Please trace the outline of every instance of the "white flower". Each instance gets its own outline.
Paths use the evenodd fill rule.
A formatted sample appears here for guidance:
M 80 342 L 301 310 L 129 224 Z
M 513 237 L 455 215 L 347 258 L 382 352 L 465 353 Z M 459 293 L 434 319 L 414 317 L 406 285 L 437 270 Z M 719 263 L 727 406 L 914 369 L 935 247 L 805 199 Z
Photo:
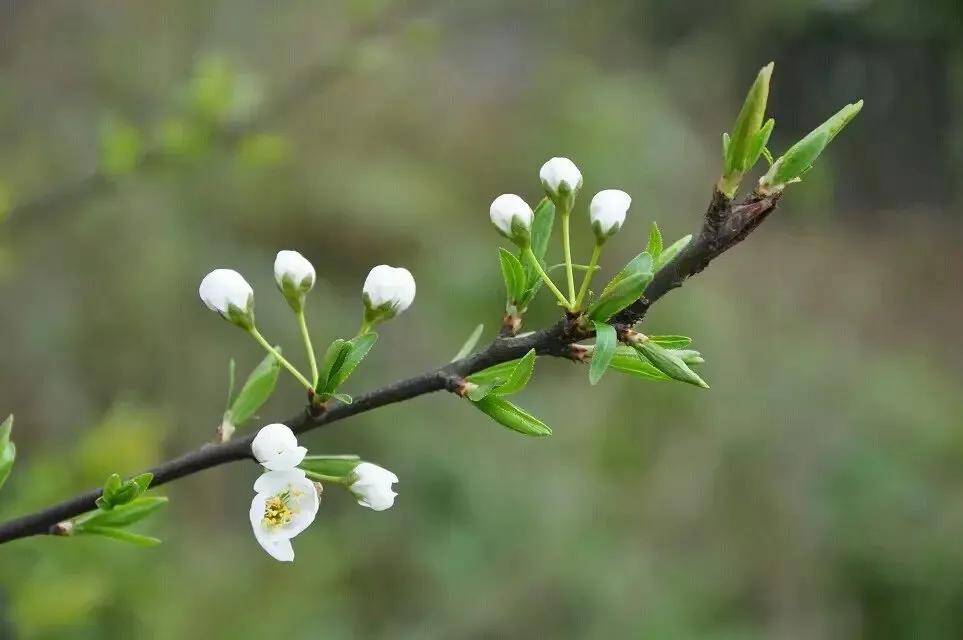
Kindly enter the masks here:
M 313 265 L 300 252 L 289 250 L 281 250 L 277 255 L 274 264 L 274 270 L 275 280 L 279 289 L 291 305 L 296 311 L 300 310 L 304 295 L 312 289 L 315 283 L 316 275 Z
M 292 469 L 302 462 L 307 452 L 306 448 L 298 445 L 297 438 L 290 428 L 282 424 L 274 423 L 260 429 L 253 440 L 251 445 L 252 453 L 256 460 L 267 469 L 274 471 L 279 471 Z
M 503 235 L 520 244 L 526 244 L 530 239 L 530 233 L 534 218 L 534 214 L 531 208 L 522 198 L 514 194 L 504 194 L 497 197 L 490 206 L 490 218 L 493 223 Z
M 319 506 L 319 497 L 313 482 L 307 479 L 304 472 L 299 469 L 287 469 L 280 471 L 268 471 L 261 475 L 254 484 L 255 496 L 252 501 L 249 515 L 255 537 L 266 552 L 279 561 L 289 562 L 294 560 L 294 552 L 290 540 L 306 529 L 315 519 Z
M 356 478 L 349 488 L 357 499 L 359 505 L 378 511 L 386 510 L 392 506 L 397 493 L 392 490 L 392 484 L 399 481 L 398 477 L 393 473 L 377 465 L 365 461 L 356 466 L 353 472 Z
M 578 168 L 570 159 L 563 157 L 554 157 L 543 164 L 539 173 L 542 184 L 549 196 L 556 200 L 561 194 L 572 194 L 578 191 L 582 186 L 582 176 Z
M 369 321 L 374 322 L 388 319 L 406 310 L 412 303 L 415 297 L 416 289 L 415 281 L 411 273 L 405 268 L 397 268 L 386 265 L 378 265 L 371 270 L 365 280 L 363 287 L 363 299 L 367 309 L 366 317 Z
M 590 217 L 593 229 L 600 241 L 620 230 L 625 220 L 628 209 L 631 204 L 631 197 L 624 191 L 613 189 L 609 189 L 598 192 L 593 198 L 590 205 Z
M 234 270 L 226 269 L 216 269 L 205 276 L 199 287 L 199 294 L 202 300 L 209 309 L 218 313 L 227 320 L 246 328 L 253 326 L 253 309 L 254 301 L 253 290 L 241 274 Z

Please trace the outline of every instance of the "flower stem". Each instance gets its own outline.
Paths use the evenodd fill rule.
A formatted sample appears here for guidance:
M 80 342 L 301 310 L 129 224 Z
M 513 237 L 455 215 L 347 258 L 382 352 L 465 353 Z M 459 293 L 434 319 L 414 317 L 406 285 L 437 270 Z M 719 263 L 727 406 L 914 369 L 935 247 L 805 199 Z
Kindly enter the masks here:
M 303 385 L 309 390 L 313 389 L 311 382 L 304 376 L 268 342 L 258 330 L 257 328 L 252 326 L 249 331 L 253 338 L 267 351 L 274 356 L 285 369 L 290 373 Z
M 569 296 L 568 297 L 568 309 L 576 308 L 576 297 L 571 254 L 570 233 L 570 212 L 568 208 L 564 207 L 561 212 L 561 219 L 562 237 L 564 260 L 566 267 L 566 273 Z
M 319 373 L 315 354 L 306 322 L 305 314 L 303 308 L 296 314 L 300 330 L 304 343 L 307 352 L 312 379 L 312 389 L 318 385 Z
M 571 310 L 571 304 L 553 282 L 543 269 L 538 259 L 535 255 L 530 246 L 525 248 L 525 254 L 545 284 L 553 293 L 561 305 L 567 309 Z
M 338 476 L 332 476 L 302 469 L 305 473 L 306 477 L 312 480 L 323 482 L 328 482 L 347 486 L 348 477 Z
M 578 295 L 576 299 L 575 308 L 579 309 L 583 304 L 588 291 L 590 282 L 597 267 L 603 244 L 597 241 L 596 242 L 593 249 L 588 268 L 584 276 Z

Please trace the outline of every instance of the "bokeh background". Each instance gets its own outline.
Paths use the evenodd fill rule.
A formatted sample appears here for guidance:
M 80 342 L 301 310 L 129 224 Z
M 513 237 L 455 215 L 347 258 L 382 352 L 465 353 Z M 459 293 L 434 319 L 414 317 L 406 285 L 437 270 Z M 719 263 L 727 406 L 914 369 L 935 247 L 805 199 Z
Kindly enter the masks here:
M 402 477 L 394 509 L 374 514 L 329 488 L 315 525 L 295 541 L 297 562 L 281 566 L 261 551 L 250 533 L 247 510 L 257 469 L 249 463 L 211 470 L 160 489 L 172 504 L 138 529 L 166 540 L 149 551 L 102 539 L 30 539 L 0 547 L 0 638 L 958 638 L 963 636 L 963 259 L 959 251 L 963 197 L 963 6 L 957 0 L 827 0 L 707 2 L 599 1 L 433 3 L 179 0 L 159 3 L 6 0 L 0 11 L 0 413 L 15 412 L 19 459 L 0 497 L 0 517 L 12 517 L 98 484 L 111 472 L 132 473 L 211 439 L 223 408 L 229 357 L 244 374 L 262 358 L 256 344 L 202 307 L 195 287 L 211 267 L 238 267 L 256 287 L 259 323 L 266 334 L 301 359 L 294 322 L 272 282 L 274 252 L 293 247 L 313 260 L 321 276 L 308 310 L 317 343 L 353 333 L 360 316 L 360 285 L 370 266 L 383 262 L 410 267 L 419 284 L 412 310 L 383 327 L 377 348 L 347 386 L 355 394 L 448 360 L 479 321 L 495 332 L 504 302 L 487 204 L 502 191 L 539 199 L 538 168 L 551 155 L 568 155 L 583 168 L 586 192 L 575 220 L 577 254 L 585 258 L 591 243 L 583 209 L 594 190 L 618 186 L 635 197 L 628 224 L 605 250 L 607 274 L 637 253 L 654 218 L 672 240 L 696 228 L 721 164 L 720 144 L 758 67 L 776 61 L 770 110 L 778 122 L 771 146 L 777 153 L 846 102 L 866 98 L 864 111 L 755 235 L 652 310 L 645 331 L 694 335 L 712 391 L 609 375 L 590 388 L 584 366 L 540 359 L 534 383 L 518 399 L 555 429 L 552 439 L 527 439 L 501 428 L 451 395 L 437 394 L 354 418 L 304 438 L 314 452 L 357 453 Z M 287 417 L 303 402 L 295 382 L 284 378 L 260 422 Z M 556 310 L 544 294 L 525 320 L 530 328 L 550 322 Z

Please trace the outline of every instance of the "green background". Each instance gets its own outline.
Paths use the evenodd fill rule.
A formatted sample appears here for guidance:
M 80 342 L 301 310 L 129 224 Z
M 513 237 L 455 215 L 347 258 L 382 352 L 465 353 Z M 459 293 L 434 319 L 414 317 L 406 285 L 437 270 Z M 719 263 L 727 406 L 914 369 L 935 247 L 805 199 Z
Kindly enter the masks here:
M 159 489 L 172 504 L 136 529 L 165 539 L 148 551 L 101 539 L 30 539 L 0 547 L 0 638 L 107 638 L 958 638 L 963 636 L 963 360 L 960 234 L 963 187 L 963 10 L 957 1 L 913 1 L 436 3 L 192 1 L 140 3 L 60 1 L 0 4 L 0 198 L 10 210 L 0 225 L 0 413 L 14 412 L 19 458 L 0 496 L 0 517 L 13 517 L 101 483 L 110 472 L 129 474 L 210 440 L 221 416 L 230 356 L 244 375 L 262 358 L 257 345 L 201 305 L 196 284 L 212 267 L 237 267 L 255 287 L 260 328 L 303 366 L 294 320 L 271 279 L 275 251 L 296 248 L 313 261 L 320 277 L 307 308 L 316 343 L 353 334 L 361 315 L 360 286 L 370 266 L 385 263 L 410 267 L 419 285 L 413 308 L 381 329 L 381 341 L 344 390 L 360 393 L 447 361 L 479 321 L 493 335 L 504 300 L 487 204 L 501 192 L 539 199 L 538 166 L 551 155 L 569 155 L 582 169 L 586 186 L 574 218 L 575 254 L 584 261 L 592 244 L 585 211 L 592 192 L 621 187 L 635 198 L 628 222 L 602 256 L 606 276 L 640 251 L 653 218 L 671 240 L 696 229 L 721 165 L 721 142 L 758 67 L 775 60 L 770 111 L 778 123 L 770 147 L 777 153 L 846 102 L 866 98 L 863 112 L 752 238 L 653 308 L 644 331 L 693 335 L 711 391 L 609 375 L 590 388 L 585 366 L 543 359 L 519 402 L 554 427 L 554 437 L 530 440 L 503 429 L 449 394 L 437 394 L 353 418 L 302 439 L 314 452 L 357 453 L 401 476 L 395 508 L 375 514 L 330 486 L 314 525 L 296 540 L 294 565 L 273 562 L 253 540 L 247 514 L 257 467 L 247 463 L 211 470 Z M 284 419 L 303 403 L 295 381 L 285 376 L 259 421 Z M 544 291 L 526 319 L 529 328 L 549 324 L 558 312 Z

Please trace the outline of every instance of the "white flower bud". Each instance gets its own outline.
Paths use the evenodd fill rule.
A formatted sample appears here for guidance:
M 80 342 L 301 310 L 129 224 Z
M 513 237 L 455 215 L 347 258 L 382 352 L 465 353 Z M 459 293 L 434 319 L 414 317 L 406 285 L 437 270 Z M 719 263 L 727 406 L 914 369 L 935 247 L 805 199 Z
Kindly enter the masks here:
M 254 484 L 255 496 L 252 501 L 249 516 L 253 532 L 258 542 L 267 553 L 277 560 L 284 562 L 292 562 L 295 554 L 290 540 L 306 529 L 315 519 L 319 506 L 319 497 L 313 482 L 307 479 L 303 470 L 293 468 L 280 471 L 268 471 L 261 475 Z
M 216 269 L 205 276 L 199 287 L 199 296 L 209 309 L 218 313 L 226 319 L 243 328 L 248 329 L 254 325 L 254 302 L 253 289 L 240 273 L 234 270 L 226 269 Z
M 285 425 L 274 423 L 261 428 L 253 440 L 251 445 L 252 453 L 256 460 L 267 469 L 274 471 L 292 469 L 302 462 L 307 452 L 306 448 L 298 445 L 297 438 L 290 428 Z
M 400 480 L 395 474 L 377 465 L 365 461 L 356 466 L 353 472 L 356 479 L 350 486 L 350 491 L 357 497 L 358 504 L 376 511 L 382 511 L 391 507 L 397 494 L 392 489 L 392 485 Z
M 500 233 L 522 247 L 526 246 L 530 243 L 532 226 L 534 218 L 534 214 L 531 208 L 521 197 L 513 194 L 504 194 L 497 197 L 490 206 L 490 219 Z
M 542 184 L 549 197 L 558 204 L 559 199 L 565 197 L 573 199 L 575 194 L 581 189 L 583 181 L 581 173 L 578 168 L 570 159 L 563 157 L 554 157 L 543 164 L 539 173 Z
M 275 280 L 279 289 L 293 309 L 297 312 L 301 311 L 305 294 L 309 292 L 315 284 L 316 274 L 313 266 L 300 252 L 289 250 L 283 250 L 277 253 L 274 265 Z
M 624 223 L 628 209 L 631 204 L 631 197 L 624 191 L 613 189 L 608 189 L 598 192 L 593 198 L 590 205 L 590 217 L 593 229 L 599 241 L 603 241 L 610 236 L 619 231 Z
M 412 303 L 415 297 L 416 289 L 415 281 L 411 273 L 405 268 L 397 268 L 386 265 L 378 265 L 370 271 L 364 282 L 362 296 L 366 309 L 366 322 L 373 323 L 389 319 L 405 311 Z

